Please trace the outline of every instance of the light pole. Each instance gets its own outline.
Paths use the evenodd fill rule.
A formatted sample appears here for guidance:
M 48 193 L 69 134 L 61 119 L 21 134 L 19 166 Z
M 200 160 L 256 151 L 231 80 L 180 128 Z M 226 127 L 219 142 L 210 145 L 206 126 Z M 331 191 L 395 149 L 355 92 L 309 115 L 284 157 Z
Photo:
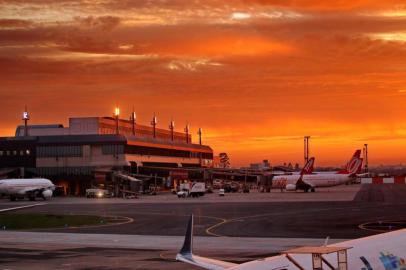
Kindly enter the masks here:
M 22 119 L 24 122 L 24 136 L 28 136 L 28 121 L 30 118 L 29 119 L 29 114 L 27 110 L 27 107 L 25 107 L 25 112 L 24 110 Z
M 114 113 L 116 124 L 116 133 L 118 136 L 119 132 L 119 122 L 120 108 L 118 107 L 116 107 Z
M 368 157 L 368 144 L 364 144 L 364 160 L 365 164 L 364 167 L 365 173 L 368 173 L 369 172 Z
M 186 143 L 189 143 L 189 131 L 190 129 L 189 124 L 187 124 L 184 130 L 186 134 Z
M 169 125 L 169 129 L 171 130 L 171 140 L 174 141 L 174 133 L 175 123 L 172 119 Z
M 198 130 L 199 140 L 199 144 L 202 145 L 202 128 L 199 128 Z
M 132 123 L 132 133 L 135 137 L 136 128 L 135 130 L 136 122 L 136 114 L 133 108 L 133 111 L 130 117 L 130 119 Z
M 308 162 L 309 158 L 309 141 L 311 137 L 312 136 L 304 136 L 304 158 L 305 164 Z
M 156 132 L 157 118 L 155 114 L 154 114 L 153 118 L 151 122 L 151 124 L 153 127 L 153 138 L 156 138 Z

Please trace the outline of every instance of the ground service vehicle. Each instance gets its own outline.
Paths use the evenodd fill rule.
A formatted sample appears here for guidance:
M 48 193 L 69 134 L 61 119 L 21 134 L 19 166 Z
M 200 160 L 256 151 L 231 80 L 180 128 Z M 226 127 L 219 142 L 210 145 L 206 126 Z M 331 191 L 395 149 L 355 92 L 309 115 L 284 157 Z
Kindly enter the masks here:
M 206 190 L 205 183 L 199 182 L 194 182 L 192 183 L 184 183 L 180 185 L 180 191 L 176 193 L 179 198 L 192 197 L 197 197 L 202 196 L 204 195 Z

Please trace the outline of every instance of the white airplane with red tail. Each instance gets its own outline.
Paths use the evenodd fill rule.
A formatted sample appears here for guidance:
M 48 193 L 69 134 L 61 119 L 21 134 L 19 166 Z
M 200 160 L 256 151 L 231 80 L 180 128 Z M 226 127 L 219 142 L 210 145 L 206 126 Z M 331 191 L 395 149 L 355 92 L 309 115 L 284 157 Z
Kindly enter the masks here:
M 272 188 L 282 189 L 286 189 L 287 184 L 288 185 L 295 185 L 298 181 L 303 175 L 311 175 L 313 172 L 314 168 L 314 164 L 315 158 L 311 157 L 304 166 L 299 174 L 292 174 L 274 175 L 272 179 Z
M 306 192 L 310 191 L 314 192 L 316 187 L 330 187 L 345 184 L 353 180 L 361 171 L 363 160 L 360 156 L 361 154 L 361 150 L 357 150 L 353 155 L 350 160 L 345 166 L 343 170 L 337 172 L 315 173 L 308 174 L 302 173 L 299 175 L 282 175 L 274 176 L 272 182 L 272 188 L 284 188 L 288 191 L 304 190 Z M 310 159 L 314 164 L 314 157 Z

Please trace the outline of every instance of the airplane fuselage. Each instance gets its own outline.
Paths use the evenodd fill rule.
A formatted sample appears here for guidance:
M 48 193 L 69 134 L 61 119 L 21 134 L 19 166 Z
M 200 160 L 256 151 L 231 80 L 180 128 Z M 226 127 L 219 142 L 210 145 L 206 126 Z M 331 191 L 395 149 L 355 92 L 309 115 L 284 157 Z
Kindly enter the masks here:
M 42 178 L 34 178 L 32 179 L 8 179 L 0 180 L 0 194 L 4 194 L 10 196 L 21 197 L 25 196 L 29 194 L 32 196 L 36 195 L 36 193 L 41 192 L 45 192 L 44 197 L 52 196 L 52 192 L 55 188 L 54 184 L 50 180 Z
M 375 270 L 398 269 L 404 269 L 404 257 L 406 253 L 406 230 L 401 230 L 386 234 L 381 234 L 359 239 L 339 243 L 333 245 L 340 247 L 349 247 L 348 254 L 348 269 L 371 269 Z M 295 270 L 299 269 L 284 255 L 280 255 L 263 259 L 264 260 L 257 260 L 241 264 L 231 269 L 240 270 L 252 269 L 261 270 L 274 270 L 278 269 Z M 311 254 L 288 254 L 305 269 L 312 269 Z M 337 254 L 334 253 L 327 255 L 322 256 L 335 267 L 337 267 Z M 387 268 L 391 266 L 394 268 Z
M 304 182 L 309 184 L 314 187 L 329 187 L 346 184 L 347 183 L 352 179 L 349 174 L 339 174 L 336 173 L 332 174 L 321 174 L 303 175 L 303 178 L 302 178 Z
M 284 189 L 288 186 L 296 186 L 299 180 L 302 179 L 305 184 L 312 188 L 321 187 L 331 187 L 345 184 L 352 180 L 350 174 L 326 173 L 321 174 L 316 174 L 302 175 L 304 176 L 298 175 L 278 175 L 273 177 L 272 182 L 272 188 Z
M 273 177 L 272 180 L 272 188 L 283 189 L 285 189 L 287 185 L 296 185 L 297 181 L 299 180 L 301 176 L 296 174 L 291 174 L 293 175 L 278 175 Z

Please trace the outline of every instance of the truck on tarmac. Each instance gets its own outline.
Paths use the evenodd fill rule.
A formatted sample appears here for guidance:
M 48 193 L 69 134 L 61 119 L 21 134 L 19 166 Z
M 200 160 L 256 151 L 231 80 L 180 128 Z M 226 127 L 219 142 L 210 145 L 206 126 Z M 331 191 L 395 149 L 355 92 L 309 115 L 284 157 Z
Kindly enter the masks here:
M 177 196 L 180 198 L 193 197 L 197 197 L 202 196 L 205 194 L 206 188 L 205 183 L 199 182 L 194 182 L 190 183 L 184 183 L 180 184 L 180 191 L 177 192 Z

